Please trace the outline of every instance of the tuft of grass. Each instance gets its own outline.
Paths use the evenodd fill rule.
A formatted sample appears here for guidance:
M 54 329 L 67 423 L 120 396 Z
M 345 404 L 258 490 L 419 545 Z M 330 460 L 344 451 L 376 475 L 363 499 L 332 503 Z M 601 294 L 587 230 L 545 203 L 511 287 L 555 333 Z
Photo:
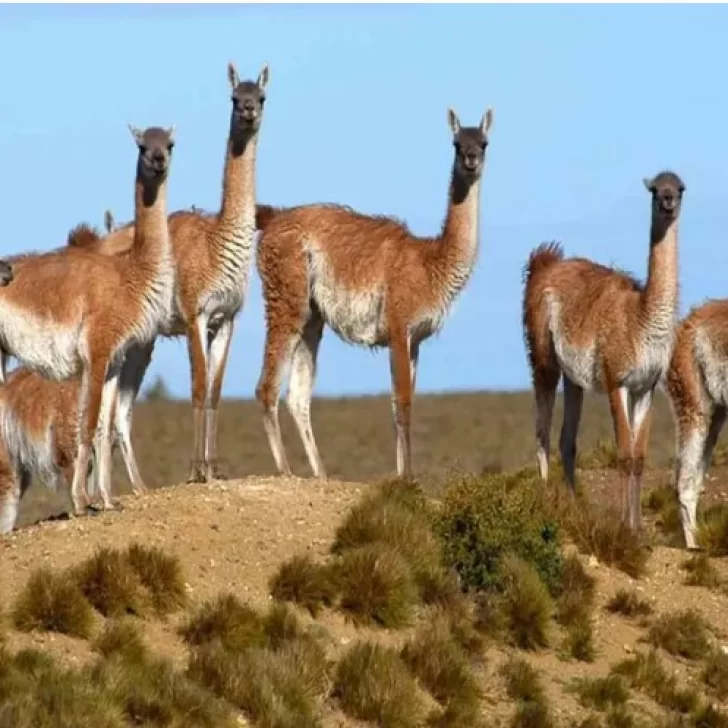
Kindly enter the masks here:
M 337 666 L 332 695 L 337 698 L 344 713 L 356 719 L 375 722 L 383 728 L 417 728 L 422 725 L 425 717 L 424 704 L 415 681 L 397 652 L 393 649 L 358 641 L 342 657 Z
M 467 702 L 472 708 L 471 712 L 477 712 L 480 696 L 480 691 L 466 653 L 454 638 L 444 617 L 425 623 L 402 649 L 401 657 L 420 682 L 440 704 L 446 706 L 453 702 L 457 702 L 462 713 Z
M 715 589 L 721 585 L 721 578 L 706 553 L 698 553 L 685 560 L 681 565 L 681 569 L 688 572 L 684 584 L 694 586 L 701 586 L 710 589 Z
M 297 555 L 282 564 L 275 575 L 271 579 L 269 585 L 271 595 L 277 600 L 293 602 L 308 610 L 313 617 L 317 616 L 323 606 L 330 606 L 334 601 L 337 595 L 338 589 L 332 570 L 328 567 L 318 564 L 308 555 Z
M 218 640 L 225 649 L 241 651 L 247 648 L 263 646 L 266 642 L 266 636 L 262 619 L 258 613 L 247 605 L 242 603 L 232 593 L 219 594 L 215 599 L 205 602 L 179 629 L 179 633 L 188 644 L 198 647 Z
M 75 570 L 75 581 L 89 602 L 103 615 L 109 617 L 118 617 L 128 613 L 140 615 L 144 611 L 146 596 L 142 582 L 131 566 L 124 553 L 107 548 L 99 548 L 94 555 L 79 565 Z
M 547 510 L 542 486 L 535 472 L 525 469 L 514 473 L 473 476 L 455 475 L 448 480 L 442 506 L 438 519 L 438 531 L 442 540 L 446 564 L 456 570 L 464 587 L 470 590 L 498 590 L 502 588 L 502 564 L 507 555 L 513 554 L 522 558 L 533 566 L 552 594 L 558 591 L 562 566 L 559 520 Z
M 728 728 L 728 715 L 712 705 L 704 703 L 691 714 L 689 726 L 696 728 Z
M 697 539 L 698 543 L 712 556 L 728 556 L 728 503 L 719 503 L 708 508 L 703 514 L 699 521 Z
M 606 605 L 606 609 L 613 613 L 617 613 L 629 618 L 641 616 L 642 617 L 649 616 L 653 611 L 652 606 L 645 600 L 640 597 L 635 590 L 619 589 Z
M 594 661 L 595 653 L 595 649 L 593 639 L 593 627 L 590 618 L 584 618 L 570 625 L 567 631 L 564 642 L 564 649 L 570 656 L 579 661 L 590 663 Z
M 719 700 L 724 701 L 728 699 L 728 654 L 720 650 L 713 650 L 707 657 L 701 674 L 701 678 L 704 683 Z
M 578 453 L 576 462 L 577 468 L 588 471 L 592 470 L 611 469 L 616 467 L 618 463 L 618 452 L 615 441 L 609 438 L 600 438 L 592 449 L 587 451 Z
M 158 615 L 165 615 L 184 607 L 187 603 L 187 595 L 182 567 L 178 557 L 166 554 L 163 550 L 155 547 L 148 547 L 136 543 L 129 546 L 125 555 L 132 569 L 136 574 L 143 586 L 147 589 L 152 607 Z
M 303 626 L 295 612 L 288 604 L 281 602 L 273 602 L 263 619 L 262 626 L 266 644 L 272 649 L 279 649 L 287 642 L 303 637 L 306 633 Z
M 31 574 L 24 588 L 15 601 L 12 614 L 14 625 L 21 631 L 43 630 L 57 632 L 81 638 L 89 638 L 93 624 L 93 610 L 75 583 L 62 574 L 58 574 L 42 567 Z
M 545 693 L 538 673 L 525 659 L 515 656 L 508 659 L 499 669 L 499 673 L 505 680 L 507 694 L 511 699 L 523 702 L 545 702 Z
M 699 659 L 707 653 L 709 648 L 709 626 L 702 616 L 694 610 L 688 609 L 658 616 L 650 627 L 647 637 L 648 641 L 654 646 L 663 648 L 669 653 L 692 660 Z
M 106 658 L 119 657 L 127 662 L 142 663 L 147 659 L 148 653 L 140 631 L 135 623 L 129 617 L 115 619 L 108 622 L 103 631 L 94 642 L 94 649 Z
M 519 703 L 510 723 L 510 728 L 552 728 L 554 724 L 553 720 L 547 706 L 542 703 L 526 702 L 524 703 Z
M 358 623 L 376 623 L 384 627 L 395 628 L 406 626 L 411 620 L 413 609 L 417 602 L 417 590 L 408 564 L 396 551 L 380 544 L 374 544 L 367 546 L 346 550 L 337 566 L 337 577 L 341 590 L 340 607 Z
M 502 605 L 510 638 L 514 645 L 522 649 L 534 649 L 548 645 L 547 631 L 552 609 L 552 603 L 548 592 L 535 569 L 527 562 L 515 556 L 507 556 L 504 561 L 502 567 L 504 591 Z
M 560 595 L 557 602 L 556 620 L 560 624 L 567 627 L 573 624 L 582 622 L 590 616 L 594 604 L 595 586 L 595 578 L 588 574 L 577 556 L 571 555 L 564 562 L 561 580 Z
M 604 711 L 611 707 L 624 705 L 629 697 L 629 690 L 626 682 L 620 674 L 612 673 L 605 677 L 590 679 L 583 678 L 576 681 L 573 687 L 578 696 L 581 703 L 584 707 L 591 707 L 601 711 Z
M 640 654 L 622 661 L 612 668 L 611 674 L 623 677 L 632 688 L 642 691 L 650 697 L 659 705 L 667 709 L 684 713 L 689 713 L 697 708 L 699 701 L 699 695 L 693 690 L 679 687 L 676 677 L 666 671 L 655 652 L 651 652 L 646 655 Z
M 667 538 L 669 543 L 675 545 L 684 545 L 684 536 L 682 526 L 678 496 L 677 492 L 674 486 L 670 484 L 665 484 L 651 490 L 647 496 L 644 503 L 646 509 L 656 515 L 656 524 L 659 529 Z

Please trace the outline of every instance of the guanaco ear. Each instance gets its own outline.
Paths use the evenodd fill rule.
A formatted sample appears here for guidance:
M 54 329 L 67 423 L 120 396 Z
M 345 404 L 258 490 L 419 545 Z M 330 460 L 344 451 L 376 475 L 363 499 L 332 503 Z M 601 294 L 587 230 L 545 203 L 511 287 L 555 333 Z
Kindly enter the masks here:
M 166 131 L 167 134 L 169 138 L 170 143 L 174 145 L 175 139 L 175 124 L 172 124 Z
M 654 192 L 654 182 L 652 179 L 648 178 L 643 178 L 643 182 L 646 188 L 649 192 Z
M 269 69 L 267 63 L 263 65 L 257 80 L 257 84 L 260 89 L 264 90 L 268 83 L 269 79 Z
M 104 222 L 107 233 L 111 233 L 114 228 L 114 218 L 111 210 L 106 210 L 104 216 Z
M 239 77 L 235 67 L 233 63 L 229 61 L 228 68 L 228 78 L 231 86 L 233 90 L 238 86 L 239 82 Z
M 450 107 L 448 110 L 448 122 L 452 132 L 454 136 L 458 134 L 461 127 L 460 122 L 457 115 L 455 111 Z
M 490 106 L 486 111 L 482 118 L 481 123 L 481 130 L 484 136 L 487 134 L 492 124 L 493 118 L 493 110 Z
M 143 131 L 129 123 L 128 126 L 137 145 L 137 146 L 141 147 L 143 144 Z

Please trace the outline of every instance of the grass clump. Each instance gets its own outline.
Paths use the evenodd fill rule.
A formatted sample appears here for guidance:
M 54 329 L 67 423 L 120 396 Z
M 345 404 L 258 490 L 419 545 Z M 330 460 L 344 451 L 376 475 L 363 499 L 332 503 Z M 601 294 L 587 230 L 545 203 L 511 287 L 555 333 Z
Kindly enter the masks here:
M 594 658 L 593 631 L 591 618 L 595 593 L 595 579 L 587 573 L 578 557 L 573 554 L 564 561 L 561 583 L 560 594 L 557 602 L 556 621 L 567 629 L 564 645 L 565 651 L 574 658 L 580 661 L 591 662 Z
M 396 551 L 380 544 L 371 545 L 347 550 L 341 558 L 337 566 L 337 578 L 341 591 L 340 607 L 358 623 L 375 623 L 388 628 L 398 628 L 407 625 L 411 620 L 413 609 L 417 602 L 417 590 L 408 564 Z
M 679 687 L 675 676 L 667 672 L 654 651 L 645 655 L 640 654 L 619 663 L 612 668 L 611 674 L 625 679 L 630 687 L 642 691 L 650 697 L 659 705 L 666 709 L 686 713 L 695 710 L 699 703 L 699 695 L 693 690 Z
M 724 701 L 728 699 L 728 654 L 720 650 L 714 650 L 707 657 L 701 674 L 701 678 L 704 683 L 719 700 Z
M 663 648 L 671 654 L 693 660 L 699 659 L 709 651 L 709 626 L 701 615 L 692 609 L 687 609 L 668 614 L 663 614 L 652 623 L 647 636 L 649 642 L 654 646 Z
M 709 507 L 699 520 L 697 539 L 699 544 L 712 556 L 728 556 L 728 504 L 720 503 Z
M 566 653 L 576 660 L 589 663 L 594 661 L 595 655 L 595 650 L 593 638 L 593 627 L 590 618 L 585 618 L 569 626 L 564 641 L 563 648 Z
M 649 616 L 653 611 L 652 607 L 649 602 L 641 598 L 635 590 L 619 589 L 606 605 L 606 609 L 610 612 L 620 614 L 628 618 Z
M 125 554 L 126 559 L 147 591 L 152 608 L 160 615 L 165 615 L 175 611 L 185 606 L 187 602 L 187 595 L 182 568 L 178 557 L 169 555 L 159 548 L 153 547 L 148 547 L 138 544 L 131 544 Z
M 269 586 L 271 595 L 277 600 L 293 602 L 308 610 L 313 617 L 317 616 L 323 606 L 330 606 L 337 596 L 338 588 L 330 568 L 316 563 L 307 555 L 297 555 L 282 564 L 275 575 L 271 578 Z
M 140 631 L 129 617 L 109 621 L 102 632 L 94 642 L 94 649 L 106 658 L 120 657 L 127 661 L 139 663 L 144 662 L 147 656 L 147 650 Z
M 615 441 L 609 438 L 601 438 L 592 449 L 587 451 L 578 453 L 576 463 L 577 468 L 584 470 L 598 470 L 616 468 L 618 461 L 618 452 Z
M 77 585 L 62 574 L 57 574 L 47 569 L 38 569 L 31 574 L 23 590 L 16 599 L 12 614 L 13 621 L 17 629 L 26 632 L 34 630 L 52 631 L 82 638 L 89 638 L 93 624 L 93 610 Z
M 684 536 L 682 526 L 678 496 L 676 489 L 673 485 L 665 484 L 651 490 L 645 500 L 645 508 L 656 516 L 656 525 L 667 538 L 669 543 L 676 545 L 684 543 Z
M 710 589 L 715 589 L 721 585 L 721 579 L 717 571 L 711 562 L 707 554 L 703 553 L 699 553 L 692 556 L 686 560 L 681 564 L 681 568 L 688 573 L 687 574 L 684 584 L 694 586 L 701 586 Z
M 357 642 L 343 655 L 337 667 L 332 695 L 337 698 L 344 713 L 356 719 L 375 722 L 383 728 L 417 728 L 422 725 L 425 717 L 424 704 L 415 681 L 397 652 L 392 649 L 365 642 Z
M 75 571 L 75 579 L 80 589 L 92 605 L 105 617 L 118 617 L 128 613 L 140 615 L 144 610 L 146 599 L 145 590 L 141 581 L 124 554 L 120 551 L 102 547 L 91 557 L 79 565 Z
M 230 650 L 243 650 L 250 647 L 263 646 L 266 641 L 263 621 L 258 613 L 247 605 L 242 603 L 232 593 L 219 594 L 215 599 L 206 602 L 180 627 L 179 632 L 183 639 L 192 646 L 199 646 L 219 640 L 223 648 Z
M 549 728 L 554 724 L 547 703 L 546 697 L 538 672 L 525 660 L 518 657 L 512 657 L 501 666 L 498 672 L 504 680 L 508 696 L 518 704 L 510 722 L 511 728 Z
M 415 635 L 403 648 L 401 654 L 403 660 L 420 682 L 441 705 L 446 707 L 451 704 L 458 704 L 461 714 L 468 703 L 470 713 L 477 713 L 480 697 L 480 692 L 467 655 L 461 646 L 454 638 L 447 622 L 443 617 L 431 621 L 421 626 Z
M 574 689 L 578 696 L 581 703 L 584 707 L 592 707 L 601 711 L 625 704 L 629 697 L 629 688 L 621 674 L 612 673 L 604 677 L 592 679 L 579 679 L 574 684 Z
M 552 609 L 552 603 L 548 592 L 535 569 L 527 562 L 515 556 L 507 556 L 502 566 L 503 589 L 502 608 L 512 644 L 522 649 L 534 649 L 548 645 L 547 631 Z
M 464 587 L 473 590 L 498 589 L 502 587 L 502 562 L 508 554 L 515 554 L 531 564 L 552 593 L 557 591 L 561 575 L 562 563 L 559 528 L 556 520 L 546 512 L 541 491 L 543 487 L 536 475 L 528 469 L 514 473 L 477 476 L 457 476 L 447 483 L 438 529 L 442 538 L 446 563 L 456 570 Z

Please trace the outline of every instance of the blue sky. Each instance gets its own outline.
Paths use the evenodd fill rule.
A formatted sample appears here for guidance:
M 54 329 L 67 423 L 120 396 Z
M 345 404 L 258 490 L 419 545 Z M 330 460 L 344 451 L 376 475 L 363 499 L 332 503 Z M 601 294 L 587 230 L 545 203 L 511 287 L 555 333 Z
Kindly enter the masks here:
M 681 310 L 707 298 L 728 296 L 728 241 L 723 229 L 728 199 L 728 102 L 724 76 L 728 63 L 728 7 L 715 5 L 492 5 L 0 6 L 0 64 L 4 71 L 0 108 L 0 195 L 4 209 L 0 254 L 61 246 L 69 228 L 83 220 L 100 225 L 107 206 L 121 222 L 133 216 L 134 147 L 126 125 L 177 125 L 177 144 L 170 185 L 170 207 L 218 208 L 229 105 L 226 64 L 233 59 L 242 77 L 256 77 L 263 62 L 270 63 L 270 79 L 258 158 L 258 201 L 284 205 L 323 201 L 346 203 L 364 212 L 395 214 L 420 235 L 438 231 L 444 214 L 452 150 L 445 109 L 452 104 L 465 125 L 477 123 L 488 104 L 496 109 L 482 194 L 481 249 L 474 276 L 457 302 L 442 334 L 422 347 L 419 391 L 529 387 L 520 326 L 521 269 L 530 249 L 543 240 L 560 239 L 568 252 L 616 264 L 645 276 L 650 203 L 641 179 L 671 167 L 687 182 L 681 227 Z M 359 394 L 389 391 L 387 355 L 344 346 L 329 330 L 321 346 L 317 395 Z M 226 396 L 251 396 L 259 375 L 264 332 L 259 280 L 253 271 L 248 300 L 237 324 L 224 386 Z M 162 373 L 175 395 L 188 397 L 189 377 L 185 342 L 158 343 L 149 377 Z

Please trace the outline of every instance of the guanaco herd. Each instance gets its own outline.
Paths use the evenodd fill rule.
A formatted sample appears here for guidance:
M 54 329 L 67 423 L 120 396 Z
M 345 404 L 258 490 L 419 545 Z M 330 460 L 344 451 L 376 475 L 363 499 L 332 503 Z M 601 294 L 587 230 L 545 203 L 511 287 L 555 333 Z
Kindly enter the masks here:
M 186 337 L 190 361 L 194 441 L 188 483 L 217 478 L 217 425 L 221 388 L 236 317 L 244 305 L 255 238 L 265 307 L 266 336 L 262 371 L 256 390 L 271 451 L 280 474 L 290 474 L 277 417 L 283 371 L 289 371 L 287 402 L 315 477 L 326 477 L 311 424 L 310 409 L 318 350 L 325 324 L 349 344 L 389 348 L 398 476 L 411 477 L 410 414 L 421 342 L 441 330 L 451 305 L 472 274 L 478 253 L 480 189 L 493 113 L 489 108 L 477 127 L 462 127 L 454 110 L 447 110 L 454 148 L 446 216 L 439 236 L 421 240 L 394 218 L 364 215 L 341 205 L 315 204 L 285 209 L 256 204 L 255 183 L 256 150 L 269 76 L 266 64 L 255 81 L 241 81 L 233 64 L 228 66 L 232 106 L 226 150 L 220 212 L 211 215 L 196 208 L 168 213 L 166 202 L 175 128 L 130 128 L 137 147 L 134 220 L 118 227 L 107 211 L 104 236 L 84 222 L 69 232 L 66 246 L 48 252 L 21 254 L 0 262 L 0 534 L 14 529 L 20 499 L 34 476 L 54 486 L 61 479 L 69 484 L 74 515 L 120 507 L 111 497 L 111 457 L 118 444 L 135 494 L 146 491 L 132 448 L 130 416 L 158 337 Z M 563 376 L 564 412 L 559 447 L 567 484 L 574 489 L 577 436 L 585 388 L 608 395 L 617 443 L 624 519 L 633 530 L 641 528 L 641 485 L 655 387 L 663 381 L 673 404 L 677 434 L 676 482 L 687 548 L 696 548 L 696 507 L 704 476 L 728 408 L 728 300 L 712 301 L 694 310 L 678 325 L 678 223 L 685 186 L 676 174 L 666 171 L 644 182 L 652 200 L 648 277 L 644 285 L 622 272 L 581 258 L 566 259 L 556 242 L 535 248 L 524 269 L 523 329 L 535 394 L 537 455 L 541 479 L 548 478 L 551 422 L 558 383 Z M 19 366 L 6 375 L 6 357 L 18 359 Z

